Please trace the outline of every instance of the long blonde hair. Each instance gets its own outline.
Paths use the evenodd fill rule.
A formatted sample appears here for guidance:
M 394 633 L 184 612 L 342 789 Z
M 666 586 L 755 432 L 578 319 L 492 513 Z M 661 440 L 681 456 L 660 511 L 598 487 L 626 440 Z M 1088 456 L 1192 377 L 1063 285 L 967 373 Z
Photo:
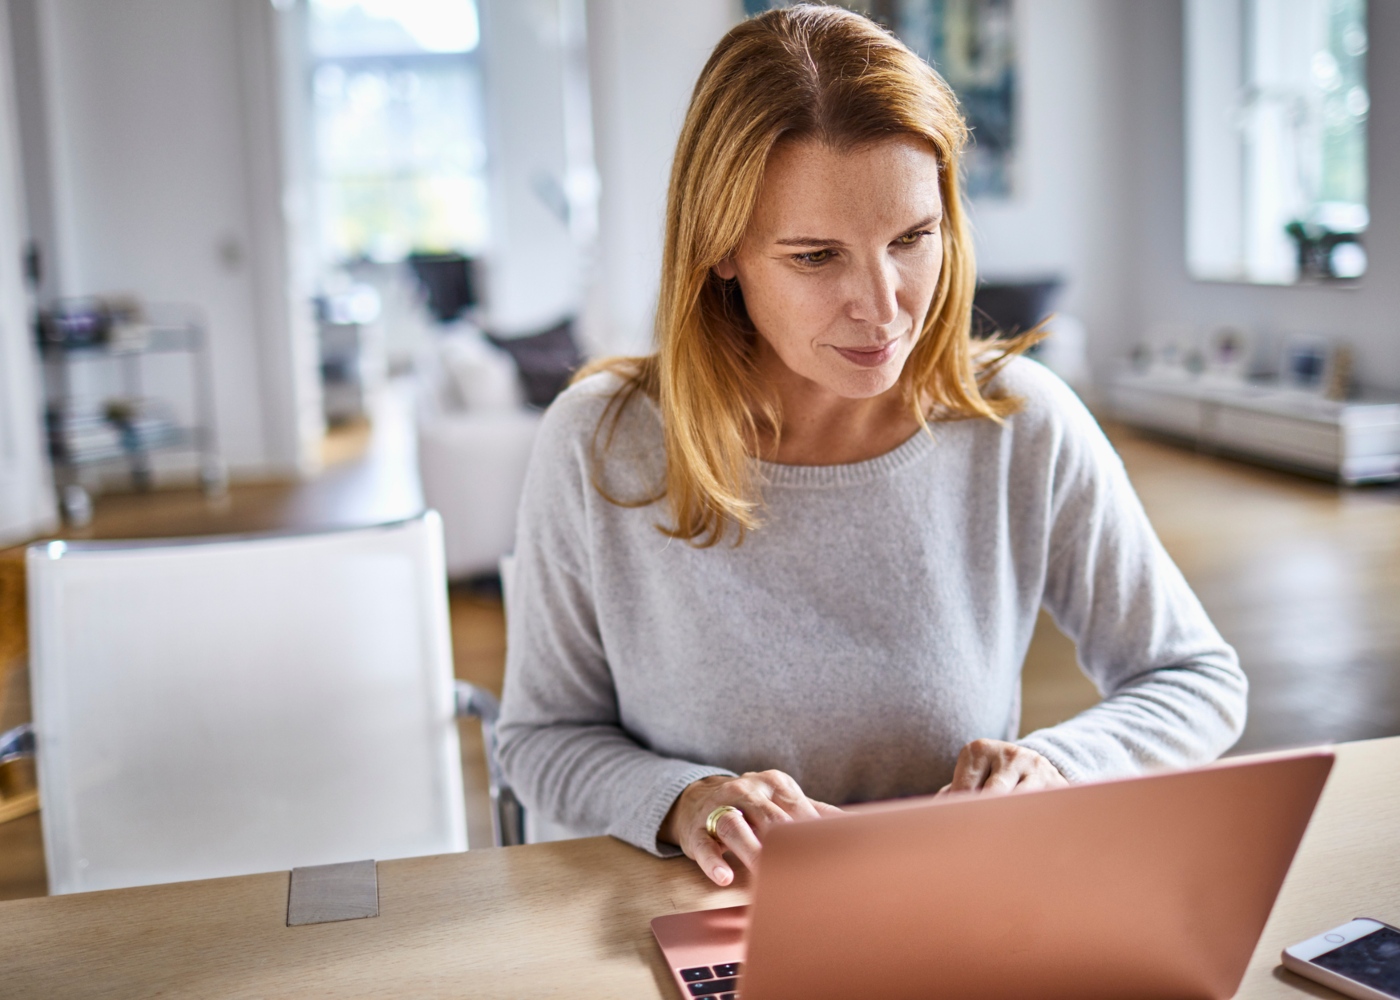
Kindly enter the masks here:
M 768 157 L 778 142 L 812 138 L 843 149 L 898 135 L 915 135 L 929 142 L 939 161 L 939 186 L 944 208 L 942 269 L 923 328 L 899 378 L 900 392 L 923 428 L 932 409 L 944 416 L 999 419 L 1015 410 L 1018 400 L 985 396 L 981 385 L 1010 357 L 1040 337 L 1036 330 L 989 350 L 969 335 L 975 278 L 973 248 L 961 196 L 959 162 L 968 134 L 954 95 L 937 73 L 885 30 L 861 15 L 832 6 L 800 5 L 766 12 L 735 27 L 715 47 L 696 84 L 672 164 L 656 328 L 658 351 L 649 356 L 609 358 L 588 366 L 578 377 L 607 369 L 624 380 L 605 411 L 594 440 L 594 484 L 610 501 L 632 506 L 668 499 L 672 522 L 660 530 L 701 547 L 715 544 L 732 525 L 742 534 L 758 526 L 760 503 L 751 455 L 761 431 L 781 427 L 777 402 L 756 377 L 755 336 L 736 282 L 720 279 L 712 269 L 738 249 L 753 214 Z M 641 500 L 612 497 L 602 484 L 601 463 L 621 413 L 641 393 L 657 401 L 662 417 L 666 461 L 664 487 Z

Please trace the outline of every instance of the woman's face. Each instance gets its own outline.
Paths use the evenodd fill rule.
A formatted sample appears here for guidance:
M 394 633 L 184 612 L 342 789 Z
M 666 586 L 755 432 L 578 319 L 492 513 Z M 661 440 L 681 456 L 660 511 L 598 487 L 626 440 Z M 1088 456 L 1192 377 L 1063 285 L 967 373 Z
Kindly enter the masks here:
M 942 264 L 941 216 L 937 158 L 926 144 L 912 137 L 894 137 L 850 150 L 838 150 L 813 139 L 779 145 L 770 156 L 755 213 L 740 249 L 714 269 L 720 277 L 739 281 L 747 311 L 761 338 L 759 364 L 778 377 L 790 373 L 844 399 L 862 399 L 878 395 L 893 387 L 920 332 L 935 291 Z

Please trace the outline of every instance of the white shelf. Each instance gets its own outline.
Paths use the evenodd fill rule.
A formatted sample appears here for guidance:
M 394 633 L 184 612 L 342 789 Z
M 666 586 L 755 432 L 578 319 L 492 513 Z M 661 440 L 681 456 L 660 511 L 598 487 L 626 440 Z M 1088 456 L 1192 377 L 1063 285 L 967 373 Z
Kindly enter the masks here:
M 1317 395 L 1266 384 L 1124 373 L 1109 384 L 1109 400 L 1114 415 L 1125 422 L 1189 440 L 1200 447 L 1238 455 L 1332 478 L 1348 484 L 1400 479 L 1400 397 L 1371 393 L 1345 403 L 1324 399 Z

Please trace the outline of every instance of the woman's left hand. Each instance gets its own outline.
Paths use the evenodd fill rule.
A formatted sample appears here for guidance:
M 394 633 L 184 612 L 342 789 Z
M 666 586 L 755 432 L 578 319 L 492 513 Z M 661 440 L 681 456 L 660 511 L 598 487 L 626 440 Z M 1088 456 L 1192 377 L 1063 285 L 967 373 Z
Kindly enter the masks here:
M 1032 750 L 1009 742 L 979 738 L 967 744 L 960 752 L 952 781 L 939 790 L 939 795 L 961 792 L 1002 793 L 1050 788 L 1067 785 L 1068 781 L 1049 760 Z

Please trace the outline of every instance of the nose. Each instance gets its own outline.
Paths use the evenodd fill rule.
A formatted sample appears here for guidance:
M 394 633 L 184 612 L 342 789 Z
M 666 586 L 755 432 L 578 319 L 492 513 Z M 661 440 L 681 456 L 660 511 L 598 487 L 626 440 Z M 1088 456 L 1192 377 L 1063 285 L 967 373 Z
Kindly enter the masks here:
M 849 290 L 848 312 L 853 319 L 876 326 L 882 327 L 893 323 L 898 313 L 897 293 L 898 289 L 898 273 L 893 263 L 883 257 L 873 261 L 849 276 L 852 284 Z

